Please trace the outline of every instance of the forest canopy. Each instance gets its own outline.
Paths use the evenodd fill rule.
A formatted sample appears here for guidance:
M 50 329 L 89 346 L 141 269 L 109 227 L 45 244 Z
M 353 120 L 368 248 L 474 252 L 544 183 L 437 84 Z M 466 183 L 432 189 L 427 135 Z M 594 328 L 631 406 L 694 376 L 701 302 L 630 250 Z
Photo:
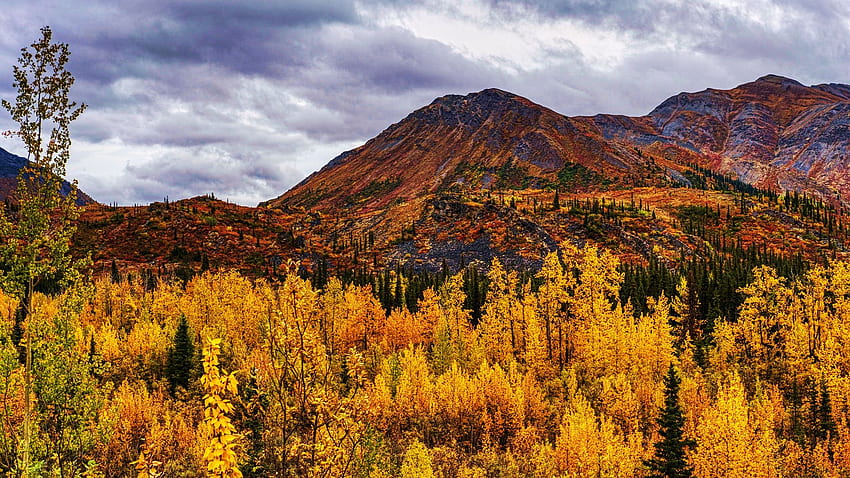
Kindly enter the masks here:
M 684 325 L 689 305 L 678 297 L 648 298 L 649 312 L 638 315 L 618 298 L 622 276 L 615 256 L 590 246 L 580 249 L 565 244 L 561 253 L 547 256 L 536 292 L 496 260 L 488 267 L 489 289 L 478 325 L 473 327 L 469 310 L 464 308 L 463 273 L 450 276 L 436 289 L 426 289 L 415 313 L 402 306 L 386 312 L 368 286 L 344 285 L 333 276 L 322 290 L 293 273 L 278 284 L 250 280 L 234 272 L 204 273 L 185 284 L 162 281 L 154 288 L 138 277 L 101 278 L 56 296 L 35 294 L 38 314 L 30 319 L 37 429 L 32 446 L 35 461 L 47 469 L 67 470 L 66 477 L 85 472 L 124 477 L 144 468 L 149 476 L 204 476 L 212 465 L 233 464 L 216 476 L 456 476 L 649 476 L 665 395 L 665 377 L 673 366 L 680 380 L 678 399 L 684 417 L 681 434 L 695 445 L 684 448 L 693 476 L 828 476 L 849 468 L 846 409 L 850 363 L 844 353 L 850 333 L 844 324 L 850 313 L 850 264 L 839 262 L 817 267 L 791 283 L 766 266 L 754 270 L 754 280 L 740 291 L 745 296 L 737 321 L 718 321 L 698 363 L 693 339 Z M 21 446 L 23 369 L 12 337 L 17 300 L 3 295 L 0 367 L 4 439 L 0 444 L 0 465 L 7 474 L 15 469 Z

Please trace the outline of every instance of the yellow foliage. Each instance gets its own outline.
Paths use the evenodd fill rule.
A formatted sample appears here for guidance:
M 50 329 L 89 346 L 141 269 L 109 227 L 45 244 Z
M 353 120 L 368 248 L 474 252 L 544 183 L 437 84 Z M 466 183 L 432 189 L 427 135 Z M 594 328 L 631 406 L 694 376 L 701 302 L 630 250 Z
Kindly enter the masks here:
M 586 399 L 580 393 L 571 400 L 569 408 L 562 421 L 554 452 L 555 462 L 560 476 L 572 478 L 604 476 L 609 477 L 634 477 L 641 464 L 643 449 L 639 435 L 632 435 L 625 437 L 605 415 L 597 416 Z
M 779 476 L 776 466 L 776 455 L 779 449 L 778 442 L 774 436 L 772 420 L 757 409 L 751 408 L 747 402 L 743 385 L 739 377 L 733 373 L 718 391 L 716 402 L 700 417 L 696 432 L 697 447 L 692 452 L 690 457 L 696 476 L 703 478 L 755 478 Z
M 488 292 L 478 329 L 481 340 L 489 360 L 504 363 L 514 356 L 520 350 L 519 337 L 521 325 L 517 323 L 523 316 L 516 309 L 518 300 L 516 293 L 518 279 L 515 271 L 506 272 L 497 258 L 491 262 L 487 276 L 489 280 Z
M 201 380 L 206 392 L 203 399 L 204 403 L 204 430 L 209 442 L 203 456 L 206 466 L 207 476 L 225 478 L 240 478 L 242 474 L 238 467 L 237 451 L 240 438 L 230 420 L 229 416 L 233 411 L 233 406 L 231 402 L 224 398 L 225 394 L 235 395 L 237 391 L 237 381 L 233 373 L 224 373 L 220 370 L 218 357 L 221 343 L 221 339 L 207 339 L 203 353 L 204 374 Z
M 131 463 L 135 468 L 138 473 L 136 478 L 158 478 L 162 476 L 162 472 L 158 471 L 160 466 L 162 466 L 162 462 L 151 459 L 145 455 L 145 451 L 141 451 L 137 460 Z
M 197 276 L 186 285 L 162 283 L 154 290 L 145 290 L 140 283 L 97 281 L 80 317 L 69 322 L 76 355 L 93 363 L 91 374 L 108 396 L 91 425 L 98 437 L 86 458 L 106 476 L 187 476 L 200 469 L 212 476 L 239 476 L 235 465 L 255 466 L 270 476 L 440 476 L 629 477 L 646 475 L 641 459 L 651 456 L 658 410 L 664 397 L 662 379 L 671 362 L 681 371 L 680 402 L 686 417 L 684 435 L 698 442 L 688 453 L 696 477 L 844 476 L 850 468 L 850 435 L 845 418 L 850 387 L 850 266 L 842 261 L 814 268 L 794 282 L 784 280 L 768 267 L 756 269 L 754 282 L 740 290 L 746 297 L 738 323 L 715 320 L 711 343 L 698 365 L 692 340 L 678 340 L 675 355 L 670 323 L 681 323 L 686 306 L 678 299 L 648 299 L 649 312 L 637 317 L 629 305 L 618 304 L 619 274 L 614 256 L 590 246 L 579 249 L 566 243 L 559 254 L 546 255 L 536 292 L 496 260 L 489 269 L 490 290 L 476 330 L 464 305 L 463 275 L 452 276 L 436 290 L 425 290 L 416 313 L 399 308 L 387 315 L 368 287 L 347 286 L 333 277 L 322 291 L 293 274 L 274 285 L 230 272 Z M 227 338 L 205 345 L 204 405 L 186 400 L 193 392 L 172 397 L 166 389 L 163 368 L 181 314 L 185 314 L 194 333 Z M 2 373 L 0 377 L 0 407 L 5 443 L 0 439 L 0 470 L 5 470 L 22 426 L 23 383 L 17 350 L 8 340 L 16 302 L 0 294 Z M 790 384 L 824 384 L 831 400 L 833 428 L 821 435 L 808 422 L 816 403 L 806 392 L 792 404 Z M 49 327 L 63 312 L 60 299 L 37 295 L 33 326 L 42 344 L 52 340 Z M 243 394 L 236 399 L 237 374 Z M 37 410 L 45 418 L 54 410 Z
M 408 447 L 405 453 L 401 468 L 400 478 L 436 478 L 432 465 L 431 457 L 427 448 L 421 442 L 414 440 Z

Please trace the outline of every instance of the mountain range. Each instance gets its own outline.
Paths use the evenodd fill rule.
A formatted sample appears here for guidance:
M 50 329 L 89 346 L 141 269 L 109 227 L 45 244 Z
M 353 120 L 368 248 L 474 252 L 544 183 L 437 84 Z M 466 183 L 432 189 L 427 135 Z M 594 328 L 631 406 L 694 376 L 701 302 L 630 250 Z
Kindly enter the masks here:
M 358 206 L 381 207 L 398 198 L 408 200 L 457 185 L 474 188 L 541 187 L 557 185 L 570 186 L 570 180 L 580 183 L 633 185 L 641 181 L 660 184 L 666 180 L 688 184 L 678 172 L 693 163 L 765 189 L 807 191 L 833 200 L 849 196 L 850 184 L 847 173 L 850 166 L 850 86 L 838 84 L 804 86 L 791 78 L 769 75 L 728 90 L 709 89 L 695 93 L 681 93 L 666 100 L 644 117 L 600 115 L 589 117 L 567 117 L 506 91 L 489 89 L 463 96 L 451 95 L 439 98 L 393 125 L 360 147 L 342 154 L 289 191 L 263 205 L 277 207 L 329 208 Z M 365 201 L 380 194 L 378 201 Z
M 850 86 L 839 84 L 805 86 L 790 78 L 768 75 L 728 90 L 711 89 L 672 96 L 643 117 L 607 115 L 568 117 L 512 93 L 496 89 L 441 97 L 413 112 L 361 146 L 340 155 L 282 195 L 249 209 L 204 197 L 129 209 L 92 205 L 83 216 L 77 249 L 90 251 L 101 265 L 113 259 L 131 266 L 142 264 L 197 270 L 203 261 L 266 273 L 293 258 L 310 270 L 325 262 L 341 270 L 402 264 L 422 268 L 457 267 L 475 260 L 487 261 L 496 256 L 519 268 L 537 267 L 544 253 L 556 249 L 562 241 L 590 242 L 614 249 L 626 261 L 660 260 L 669 262 L 699 255 L 717 239 L 746 246 L 762 245 L 783 253 L 803 253 L 813 258 L 844 253 L 843 219 L 850 190 Z M 21 159 L 0 154 L 0 176 L 9 177 Z

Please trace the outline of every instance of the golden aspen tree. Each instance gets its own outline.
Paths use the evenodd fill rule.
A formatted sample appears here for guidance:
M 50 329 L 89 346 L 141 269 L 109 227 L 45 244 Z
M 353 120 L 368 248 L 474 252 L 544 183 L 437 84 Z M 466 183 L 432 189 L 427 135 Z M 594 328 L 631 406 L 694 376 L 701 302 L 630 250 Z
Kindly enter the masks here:
M 476 449 L 481 446 L 481 435 L 486 432 L 480 424 L 481 416 L 485 409 L 484 405 L 483 384 L 474 377 L 469 377 L 458 368 L 454 362 L 449 370 L 435 379 L 433 391 L 433 400 L 434 408 L 432 415 L 429 435 L 438 436 L 442 442 L 456 444 L 469 450 Z
M 509 372 L 503 369 L 499 364 L 495 363 L 491 365 L 481 365 L 475 379 L 480 385 L 480 392 L 483 396 L 483 406 L 486 412 L 483 418 L 483 428 L 487 433 L 494 447 L 502 447 L 511 441 L 525 424 L 525 408 L 522 402 L 522 388 L 519 383 L 512 382 Z
M 265 413 L 264 454 L 267 468 L 283 475 L 314 476 L 344 476 L 349 473 L 361 446 L 363 427 L 358 418 L 364 407 L 359 398 L 365 379 L 365 368 L 362 354 L 352 347 L 345 356 L 329 356 L 323 344 L 319 324 L 321 314 L 319 296 L 309 282 L 289 273 L 275 295 L 277 300 L 267 312 L 264 330 L 267 342 L 265 347 L 266 359 L 256 361 L 258 379 L 269 400 Z
M 229 399 L 224 398 L 226 394 L 237 395 L 237 381 L 233 372 L 227 373 L 221 371 L 219 365 L 219 358 L 221 339 L 207 339 L 203 352 L 203 362 L 204 374 L 200 380 L 206 392 L 204 396 L 204 418 L 203 422 L 209 442 L 203 456 L 207 464 L 206 470 L 207 476 L 221 478 L 241 478 L 242 474 L 238 467 L 238 459 L 237 452 L 240 437 L 228 416 L 233 413 L 233 406 Z
M 782 372 L 786 356 L 786 342 L 791 320 L 785 314 L 791 307 L 791 291 L 786 285 L 784 280 L 777 275 L 776 271 L 768 266 L 759 266 L 753 270 L 754 280 L 739 291 L 746 297 L 740 308 L 739 317 L 736 329 L 736 340 L 745 364 L 764 379 L 777 379 Z
M 600 377 L 591 388 L 598 391 L 589 397 L 596 398 L 593 401 L 600 413 L 604 413 L 618 429 L 627 434 L 639 431 L 646 432 L 649 428 L 649 418 L 656 409 L 646 407 L 654 407 L 655 401 L 645 404 L 639 398 L 636 388 L 643 386 L 628 371 L 618 372 L 612 371 L 608 374 Z
M 581 252 L 578 263 L 579 277 L 572 300 L 571 309 L 578 320 L 587 321 L 598 320 L 612 309 L 612 304 L 616 302 L 620 283 L 623 278 L 623 274 L 617 270 L 620 261 L 613 254 L 606 250 L 601 251 L 592 245 L 586 245 Z
M 535 310 L 530 306 L 533 299 L 529 296 L 522 300 L 522 306 L 526 308 L 524 338 L 525 347 L 523 359 L 531 374 L 542 381 L 551 377 L 554 373 L 553 368 L 549 361 L 549 352 L 552 350 L 547 350 L 546 337 Z
M 430 454 L 427 448 L 418 440 L 414 440 L 408 447 L 404 455 L 404 459 L 401 466 L 400 475 L 401 478 L 436 478 L 433 468 Z
M 268 302 L 263 298 L 273 294 L 262 280 L 255 283 L 235 271 L 226 272 L 207 272 L 194 278 L 186 284 L 185 292 L 172 291 L 177 295 L 179 308 L 176 314 L 158 317 L 154 319 L 167 319 L 167 336 L 172 337 L 176 331 L 181 313 L 185 315 L 190 328 L 203 336 L 227 337 L 226 347 L 223 351 L 235 370 L 243 367 L 242 361 L 249 356 L 249 350 L 259 348 L 261 343 L 262 318 L 266 315 Z M 153 294 L 160 301 L 164 301 L 171 291 L 164 295 L 158 291 Z M 160 304 L 161 309 L 166 309 L 166 304 Z
M 545 333 L 545 341 L 548 358 L 555 361 L 562 370 L 565 365 L 567 359 L 565 346 L 567 340 L 565 328 L 566 313 L 572 291 L 575 286 L 575 278 L 570 270 L 565 272 L 557 253 L 551 252 L 544 259 L 543 265 L 537 276 L 542 282 L 537 295 L 539 314 L 543 321 Z
M 409 348 L 402 351 L 400 358 L 400 374 L 395 394 L 395 401 L 397 413 L 397 422 L 401 429 L 418 429 L 427 438 L 431 432 L 427 426 L 428 419 L 434 406 L 433 380 L 425 353 L 420 348 Z
M 574 295 L 570 299 L 571 318 L 569 332 L 569 343 L 570 355 L 574 360 L 574 365 L 586 379 L 591 380 L 603 375 L 609 370 L 617 370 L 620 364 L 629 363 L 629 358 L 626 354 L 628 337 L 623 335 L 623 331 L 629 331 L 634 323 L 629 311 L 617 306 L 615 296 L 622 276 L 617 270 L 618 260 L 608 252 L 599 252 L 595 247 L 588 245 L 581 251 L 576 263 L 579 276 Z
M 830 298 L 828 312 L 822 321 L 823 328 L 820 332 L 820 353 L 818 357 L 820 365 L 828 375 L 834 375 L 833 380 L 837 377 L 850 377 L 850 356 L 846 352 L 850 346 L 850 329 L 847 325 L 850 321 L 850 262 L 838 261 L 830 264 L 829 275 L 828 297 Z M 850 395 L 844 397 L 850 400 Z
M 612 477 L 634 477 L 641 464 L 643 448 L 638 434 L 625 438 L 605 415 L 597 416 L 590 404 L 582 395 L 578 394 L 571 399 L 569 407 L 563 418 L 554 452 L 555 462 L 560 476 L 572 478 L 590 478 L 599 476 Z
M 463 290 L 463 276 L 459 272 L 444 282 L 440 288 L 438 301 L 439 305 L 438 322 L 435 328 L 434 343 L 431 350 L 432 365 L 436 373 L 441 373 L 449 369 L 453 361 L 457 362 L 459 366 L 465 370 L 474 369 L 482 358 L 483 352 L 478 346 L 470 321 L 470 312 L 463 308 L 465 297 Z
M 661 394 L 663 379 L 665 375 L 665 364 L 671 363 L 674 359 L 673 337 L 670 324 L 670 301 L 662 294 L 658 299 L 648 298 L 649 314 L 642 315 L 636 320 L 636 324 L 631 329 L 629 351 L 630 363 L 628 367 L 633 387 L 640 409 L 640 423 L 651 424 L 653 411 L 661 402 L 662 398 Z
M 346 320 L 343 334 L 346 351 L 352 346 L 356 346 L 366 352 L 374 345 L 378 345 L 386 324 L 386 316 L 383 308 L 369 289 L 350 285 L 345 289 L 344 298 Z
M 98 449 L 96 457 L 99 461 L 105 464 L 105 472 L 110 475 L 128 474 L 129 470 L 128 464 L 132 464 L 132 460 L 139 455 L 139 450 L 143 449 L 148 432 L 164 405 L 161 401 L 155 399 L 148 391 L 147 386 L 143 383 L 123 381 L 117 388 L 112 395 L 110 402 L 100 413 L 99 419 L 100 425 L 100 433 L 106 437 L 105 442 Z M 150 455 L 150 451 L 146 450 L 145 456 Z
M 422 324 L 423 332 L 423 345 L 432 345 L 435 341 L 438 327 L 442 322 L 442 310 L 440 304 L 440 298 L 437 292 L 433 288 L 429 288 L 423 291 L 423 298 L 418 301 L 416 314 L 414 319 Z
M 347 319 L 347 309 L 345 306 L 345 290 L 341 281 L 335 277 L 331 277 L 325 287 L 321 298 L 322 308 L 321 319 L 319 325 L 319 331 L 322 342 L 329 355 L 333 355 L 342 350 L 346 350 L 345 344 L 338 341 L 339 330 Z
M 409 312 L 404 308 L 397 308 L 392 310 L 386 320 L 383 337 L 386 342 L 386 347 L 390 350 L 396 351 L 411 345 L 421 345 L 424 341 L 424 326 L 418 316 Z
M 806 355 L 800 358 L 804 357 L 819 360 L 823 345 L 824 334 L 828 332 L 824 328 L 829 315 L 827 295 L 830 291 L 830 271 L 819 265 L 809 270 L 798 284 L 798 291 L 794 296 L 799 300 L 799 306 L 781 312 L 794 314 L 789 320 L 793 326 L 803 326 L 805 334 Z
M 515 307 L 518 300 L 516 296 L 517 278 L 515 271 L 506 272 L 499 259 L 494 258 L 490 265 L 487 275 L 489 282 L 488 291 L 478 329 L 484 347 L 489 359 L 503 363 L 512 358 L 520 351 L 519 337 L 520 331 L 516 324 Z
M 778 443 L 774 435 L 772 423 L 760 416 L 748 404 L 743 384 L 737 374 L 731 374 L 727 383 L 721 384 L 717 394 L 716 401 L 699 420 L 696 430 L 696 441 L 700 445 L 689 454 L 689 461 L 693 466 L 695 475 L 702 478 L 762 478 L 779 476 L 776 467 L 776 454 L 778 450 Z

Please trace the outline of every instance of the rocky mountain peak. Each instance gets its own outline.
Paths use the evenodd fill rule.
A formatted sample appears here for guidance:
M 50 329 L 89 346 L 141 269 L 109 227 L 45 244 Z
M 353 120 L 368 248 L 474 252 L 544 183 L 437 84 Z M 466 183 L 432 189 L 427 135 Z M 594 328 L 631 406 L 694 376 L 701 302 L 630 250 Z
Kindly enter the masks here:
M 776 84 L 782 86 L 804 86 L 799 82 L 793 79 L 779 75 L 773 74 L 769 74 L 761 77 L 754 81 L 755 84 L 761 83 Z

